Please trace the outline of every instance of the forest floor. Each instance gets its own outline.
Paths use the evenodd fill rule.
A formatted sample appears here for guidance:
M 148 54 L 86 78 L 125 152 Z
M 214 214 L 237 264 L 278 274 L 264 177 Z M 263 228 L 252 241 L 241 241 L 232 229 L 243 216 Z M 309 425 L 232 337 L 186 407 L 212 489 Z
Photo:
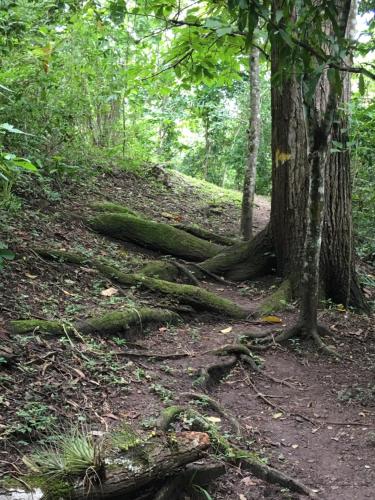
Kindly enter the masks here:
M 132 174 L 118 171 L 103 174 L 76 188 L 64 186 L 63 197 L 34 188 L 18 193 L 23 204 L 22 215 L 12 214 L 3 224 L 4 241 L 8 240 L 17 257 L 2 272 L 0 287 L 0 340 L 12 341 L 16 354 L 13 364 L 0 363 L 0 479 L 12 475 L 23 476 L 22 456 L 47 440 L 48 433 L 74 424 L 103 432 L 125 418 L 138 428 L 151 428 L 162 407 L 190 401 L 182 394 L 196 389 L 193 385 L 195 369 L 208 365 L 212 356 L 205 351 L 232 342 L 240 333 L 276 327 L 261 321 L 233 321 L 216 314 L 183 312 L 184 324 L 145 330 L 142 336 L 129 343 L 120 338 L 49 336 L 37 333 L 10 338 L 8 320 L 31 318 L 74 320 L 99 312 L 137 307 L 141 305 L 177 308 L 169 299 L 137 289 L 118 287 L 88 267 L 45 261 L 32 250 L 41 243 L 60 248 L 79 250 L 89 255 L 109 257 L 124 269 L 133 270 L 159 254 L 135 245 L 108 239 L 89 230 L 80 220 L 90 201 L 105 199 L 118 202 L 160 221 L 194 223 L 227 236 L 238 233 L 240 202 L 239 194 L 194 181 L 179 174 L 171 175 L 169 188 L 151 177 L 140 179 Z M 372 318 L 358 315 L 327 304 L 320 312 L 320 319 L 332 332 L 331 342 L 344 357 L 339 362 L 318 353 L 314 346 L 294 340 L 282 347 L 276 345 L 262 354 L 264 370 L 257 373 L 238 364 L 209 394 L 241 423 L 243 436 L 238 445 L 249 450 L 255 450 L 271 465 L 287 472 L 317 491 L 317 498 L 331 500 L 374 499 L 375 469 L 375 331 Z M 208 488 L 209 498 L 235 500 L 301 498 L 285 489 L 268 484 L 239 468 L 228 466 L 225 474 Z M 205 280 L 202 286 L 231 299 L 253 312 L 277 284 L 277 277 L 231 285 Z M 269 200 L 259 196 L 256 200 L 255 225 L 258 231 L 266 224 L 269 214 Z M 288 304 L 286 311 L 277 314 L 282 328 L 293 325 L 297 315 L 296 305 Z M 148 352 L 186 354 L 182 359 L 156 360 L 147 356 Z M 145 352 L 142 358 L 127 357 L 127 349 Z M 223 418 L 219 423 L 227 434 L 231 431 Z M 204 407 L 205 414 L 218 415 Z

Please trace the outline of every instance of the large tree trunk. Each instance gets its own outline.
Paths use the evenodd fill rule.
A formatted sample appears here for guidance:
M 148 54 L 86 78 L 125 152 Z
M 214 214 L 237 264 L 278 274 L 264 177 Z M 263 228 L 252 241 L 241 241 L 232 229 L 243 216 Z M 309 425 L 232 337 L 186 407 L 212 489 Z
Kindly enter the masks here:
M 295 295 L 299 294 L 299 286 L 301 279 L 303 248 L 305 238 L 309 171 L 308 167 L 306 129 L 304 122 L 301 85 L 292 71 L 289 79 L 283 81 L 282 86 L 272 85 L 272 149 L 273 155 L 272 178 L 271 229 L 277 261 L 277 272 L 281 275 L 290 277 Z M 350 157 L 347 151 L 329 155 L 325 171 L 325 199 L 324 222 L 320 263 L 320 281 L 326 296 L 340 303 L 366 309 L 366 305 L 356 275 L 354 262 L 352 233 Z M 280 55 L 285 49 L 278 38 L 278 44 L 273 44 L 271 71 L 273 78 L 279 70 L 282 59 Z M 341 140 L 346 133 L 347 119 L 343 117 L 335 125 L 333 132 L 333 140 Z M 347 102 L 350 96 L 349 79 L 347 78 L 342 102 Z M 281 0 L 274 0 L 274 10 L 280 9 Z
M 259 49 L 253 47 L 249 58 L 250 84 L 250 112 L 248 142 L 248 153 L 247 166 L 245 171 L 243 191 L 241 221 L 241 233 L 245 241 L 251 239 L 253 231 L 253 210 L 255 190 L 257 161 L 260 137 L 260 93 L 259 70 Z

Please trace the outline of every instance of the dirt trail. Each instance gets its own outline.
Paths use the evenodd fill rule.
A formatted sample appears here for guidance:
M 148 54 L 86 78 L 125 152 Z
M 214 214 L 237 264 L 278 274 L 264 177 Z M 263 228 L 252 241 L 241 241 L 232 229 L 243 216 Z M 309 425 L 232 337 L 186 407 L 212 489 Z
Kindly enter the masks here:
M 243 431 L 242 448 L 256 450 L 272 465 L 291 474 L 318 491 L 318 498 L 330 500 L 374 499 L 375 469 L 375 335 L 371 319 L 331 310 L 321 312 L 321 319 L 336 335 L 330 340 L 345 357 L 340 364 L 316 353 L 314 347 L 294 341 L 284 348 L 276 347 L 262 354 L 265 376 L 238 364 L 223 381 L 210 389 L 210 395 L 239 420 Z M 30 451 L 51 427 L 82 421 L 93 429 L 106 430 L 125 417 L 139 427 L 151 427 L 162 408 L 172 403 L 188 404 L 189 399 L 180 395 L 194 389 L 195 371 L 212 361 L 212 355 L 203 353 L 233 341 L 239 335 L 249 331 L 269 329 L 272 325 L 225 320 L 217 315 L 193 313 L 183 325 L 152 330 L 127 345 L 120 339 L 90 338 L 83 345 L 79 338 L 53 338 L 37 335 L 16 339 L 18 351 L 16 364 L 9 367 L 0 365 L 0 476 L 22 470 L 21 455 Z M 131 245 L 110 241 L 89 231 L 71 215 L 85 210 L 82 200 L 95 199 L 94 190 L 100 189 L 102 197 L 124 203 L 158 220 L 196 223 L 227 235 L 235 235 L 238 227 L 239 203 L 226 198 L 213 202 L 213 197 L 177 176 L 172 190 L 119 172 L 113 189 L 114 176 L 104 176 L 98 185 L 79 193 L 66 193 L 63 213 L 52 203 L 41 209 L 36 201 L 25 200 L 28 210 L 26 219 L 14 220 L 10 225 L 9 240 L 15 241 L 19 256 L 4 272 L 0 305 L 3 312 L 0 336 L 9 340 L 6 320 L 27 317 L 78 319 L 89 312 L 124 308 L 137 304 L 157 306 L 170 305 L 168 300 L 134 288 L 120 290 L 110 298 L 101 293 L 114 284 L 89 269 L 44 261 L 31 252 L 30 248 L 41 241 L 58 243 L 65 248 L 83 249 L 95 255 L 105 255 L 133 270 L 156 254 Z M 207 490 L 214 500 L 287 499 L 300 497 L 281 488 L 264 483 L 245 471 L 228 466 L 227 473 Z M 267 279 L 231 287 L 208 281 L 203 286 L 233 300 L 250 311 L 254 310 L 276 280 Z M 259 230 L 266 223 L 269 208 L 265 199 L 260 198 L 255 222 Z M 188 354 L 182 359 L 153 360 L 147 356 L 147 352 Z M 291 306 L 288 311 L 279 315 L 282 327 L 293 325 L 297 311 Z M 126 353 L 128 349 L 146 353 L 144 357 L 129 357 Z M 230 432 L 226 421 L 221 419 L 222 430 Z M 191 204 L 180 203 L 188 197 Z M 207 414 L 218 415 L 206 409 Z

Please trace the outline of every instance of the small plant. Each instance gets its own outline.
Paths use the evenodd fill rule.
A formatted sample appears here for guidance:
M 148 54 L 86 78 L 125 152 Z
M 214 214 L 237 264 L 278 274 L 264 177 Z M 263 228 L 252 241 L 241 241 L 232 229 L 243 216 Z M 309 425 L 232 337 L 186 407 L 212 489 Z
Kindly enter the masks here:
M 28 457 L 24 457 L 23 461 L 31 471 L 46 477 L 57 479 L 63 479 L 80 476 L 87 478 L 94 477 L 99 478 L 104 464 L 101 455 L 101 445 L 94 442 L 93 438 L 84 433 L 75 431 L 67 435 L 56 437 L 55 444 L 51 446 L 41 449 Z
M 39 402 L 32 401 L 25 404 L 24 407 L 16 412 L 19 421 L 9 428 L 9 432 L 17 434 L 17 433 L 25 435 L 30 434 L 38 434 L 36 435 L 44 434 L 56 425 L 57 421 L 56 417 L 52 415 L 49 407 Z
M 123 423 L 121 427 L 112 434 L 112 443 L 115 447 L 120 449 L 122 451 L 128 451 L 142 444 L 143 440 L 141 438 L 132 428 L 129 424 Z
M 165 403 L 169 403 L 173 398 L 173 394 L 171 391 L 160 384 L 151 384 L 151 391 L 158 395 L 163 402 Z

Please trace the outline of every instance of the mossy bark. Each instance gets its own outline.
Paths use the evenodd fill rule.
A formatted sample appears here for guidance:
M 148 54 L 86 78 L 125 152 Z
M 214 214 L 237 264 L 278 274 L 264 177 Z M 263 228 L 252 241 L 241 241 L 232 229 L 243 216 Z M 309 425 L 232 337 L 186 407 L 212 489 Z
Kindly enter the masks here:
M 98 232 L 118 239 L 132 242 L 148 248 L 168 254 L 194 261 L 201 261 L 212 257 L 221 251 L 222 247 L 175 228 L 167 224 L 155 222 L 123 213 L 100 213 L 85 220 L 91 228 Z
M 180 271 L 173 263 L 162 261 L 154 260 L 156 261 L 151 261 L 144 266 L 140 271 L 143 275 L 160 279 L 167 281 L 175 281 L 180 275 Z
M 264 300 L 260 306 L 257 311 L 260 314 L 268 314 L 273 313 L 284 310 L 287 304 L 293 297 L 293 292 L 290 280 L 286 278 L 281 284 L 275 291 Z
M 131 494 L 148 486 L 157 486 L 157 481 L 181 471 L 182 467 L 203 457 L 210 444 L 208 434 L 199 432 L 179 432 L 168 435 L 159 435 L 154 437 L 152 442 L 147 445 L 147 460 L 142 467 L 138 463 L 136 468 L 128 468 L 123 465 L 118 465 L 112 470 L 108 470 L 105 480 L 97 484 L 91 484 L 89 491 L 82 485 L 82 481 L 76 485 L 71 493 L 70 499 L 74 500 L 93 499 L 127 498 Z
M 268 226 L 248 242 L 240 243 L 224 250 L 215 256 L 207 260 L 200 264 L 203 269 L 218 274 L 222 274 L 229 279 L 236 281 L 240 281 L 255 278 L 263 275 L 272 273 L 275 266 L 275 258 L 271 234 L 269 226 Z
M 233 238 L 227 237 L 207 230 L 196 225 L 174 224 L 173 228 L 174 227 L 194 235 L 200 238 L 220 245 L 227 246 L 232 246 L 240 241 Z
M 198 310 L 205 310 L 240 319 L 247 316 L 249 313 L 231 301 L 206 290 L 193 285 L 178 284 L 146 276 L 137 273 L 131 274 L 125 273 L 113 266 L 103 259 L 89 259 L 85 256 L 77 253 L 66 252 L 61 250 L 51 250 L 39 248 L 35 250 L 42 256 L 79 264 L 84 263 L 94 268 L 107 277 L 121 284 L 129 286 L 138 286 L 172 297 L 182 303 L 187 304 Z
M 119 334 L 128 335 L 142 331 L 142 328 L 150 323 L 158 325 L 168 323 L 176 323 L 181 319 L 178 314 L 171 311 L 162 309 L 141 308 L 124 311 L 116 311 L 97 316 L 71 324 L 60 321 L 26 320 L 18 320 L 10 322 L 10 329 L 13 334 L 24 334 L 36 331 L 53 335 L 60 335 L 66 333 L 73 333 L 77 331 L 84 334 L 95 334 L 104 335 Z
M 137 212 L 130 209 L 126 206 L 111 202 L 105 201 L 100 202 L 94 202 L 90 204 L 90 208 L 97 212 L 114 213 L 121 213 L 131 215 L 142 218 L 142 215 Z

